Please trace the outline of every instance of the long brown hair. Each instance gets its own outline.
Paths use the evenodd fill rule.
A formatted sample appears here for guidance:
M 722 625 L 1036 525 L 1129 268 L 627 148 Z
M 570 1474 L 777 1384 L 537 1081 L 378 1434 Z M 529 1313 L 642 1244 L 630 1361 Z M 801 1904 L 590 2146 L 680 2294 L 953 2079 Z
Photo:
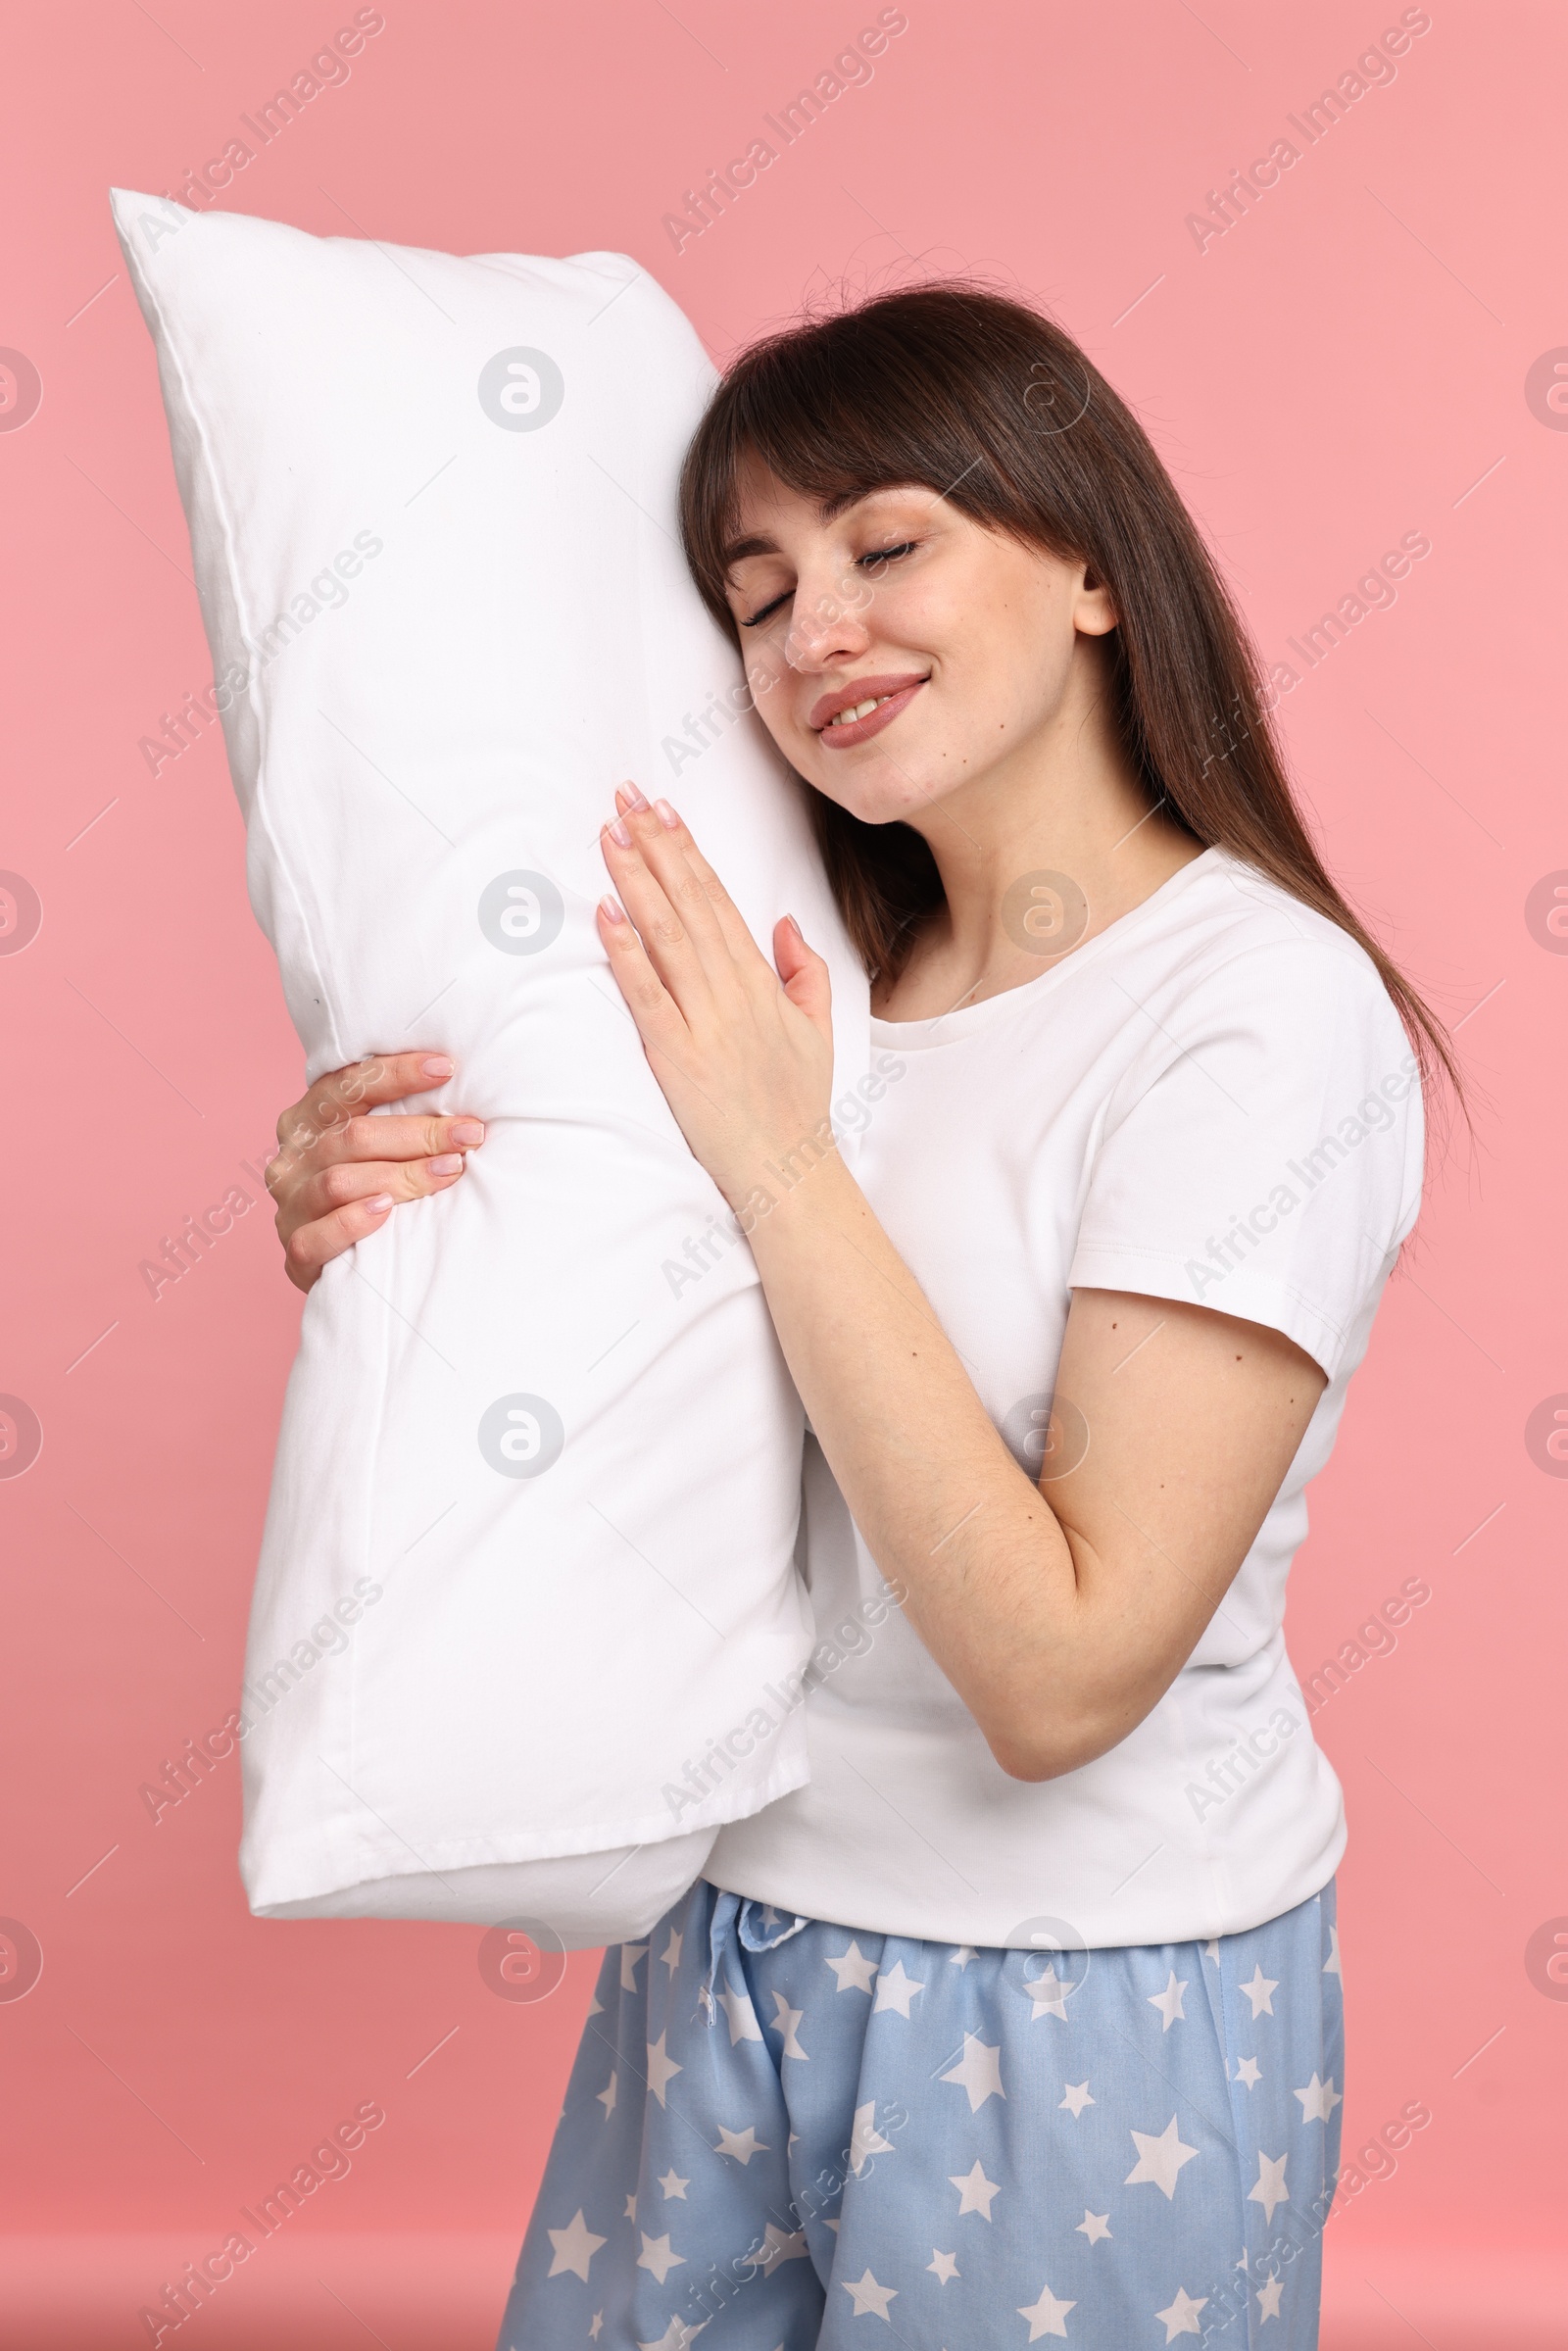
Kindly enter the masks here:
M 1429 1083 L 1441 1069 L 1463 1100 L 1454 1053 L 1445 1028 L 1364 926 L 1326 872 L 1297 806 L 1266 705 L 1259 661 L 1210 556 L 1142 425 L 1073 341 L 1051 320 L 1016 302 L 957 280 L 896 291 L 766 337 L 743 353 L 718 385 L 684 462 L 680 498 L 682 544 L 700 592 L 723 627 L 735 625 L 725 596 L 726 554 L 736 535 L 738 473 L 752 454 L 792 490 L 826 503 L 911 481 L 931 487 L 980 523 L 1085 565 L 1111 594 L 1119 623 L 1108 640 L 1115 712 L 1126 753 L 1151 795 L 1206 846 L 1219 845 L 1349 934 L 1374 962 Z M 869 974 L 896 977 L 925 917 L 944 902 L 936 863 L 922 836 L 902 822 L 871 826 L 808 789 L 810 816 L 839 908 Z

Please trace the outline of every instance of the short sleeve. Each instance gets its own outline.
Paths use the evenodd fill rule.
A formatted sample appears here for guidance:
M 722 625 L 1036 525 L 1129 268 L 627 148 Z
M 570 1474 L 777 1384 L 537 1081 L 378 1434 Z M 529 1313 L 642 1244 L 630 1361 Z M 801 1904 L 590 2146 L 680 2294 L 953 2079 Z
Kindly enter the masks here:
M 1091 1161 L 1069 1282 L 1075 1288 L 1116 1289 L 1200 1304 L 1282 1331 L 1334 1378 L 1358 1360 L 1384 1282 L 1419 1209 L 1424 1132 L 1417 1061 L 1375 967 L 1353 941 L 1314 933 L 1241 951 L 1165 1001 L 1128 1010 L 1150 1026 L 1150 1041 L 1111 1092 Z

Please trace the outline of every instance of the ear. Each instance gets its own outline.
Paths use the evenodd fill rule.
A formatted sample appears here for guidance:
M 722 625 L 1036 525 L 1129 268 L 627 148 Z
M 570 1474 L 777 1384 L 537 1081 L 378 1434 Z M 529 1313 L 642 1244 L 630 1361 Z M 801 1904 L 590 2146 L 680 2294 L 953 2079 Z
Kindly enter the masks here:
M 1102 583 L 1090 566 L 1084 565 L 1073 603 L 1073 622 L 1077 632 L 1095 636 L 1107 634 L 1118 625 L 1118 615 L 1108 588 Z

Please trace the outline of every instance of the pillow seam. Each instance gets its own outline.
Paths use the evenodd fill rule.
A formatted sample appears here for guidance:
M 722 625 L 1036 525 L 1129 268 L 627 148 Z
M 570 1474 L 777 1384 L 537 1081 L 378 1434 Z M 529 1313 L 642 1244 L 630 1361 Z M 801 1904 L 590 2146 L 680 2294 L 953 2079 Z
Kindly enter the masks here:
M 245 653 L 253 654 L 254 619 L 243 601 L 232 520 L 213 448 L 208 421 L 184 366 L 182 353 L 170 329 L 169 315 L 140 260 L 126 255 L 159 319 L 161 347 L 167 353 L 195 431 L 197 456 L 203 468 L 221 536 L 223 566 Z M 291 864 L 270 822 L 265 788 L 270 732 L 263 699 L 256 690 L 256 678 L 248 661 L 245 693 L 257 730 L 258 754 L 253 806 L 274 861 L 274 870 L 284 877 L 309 950 L 312 969 L 320 986 L 338 1066 L 346 1064 L 336 993 L 327 981 L 315 932 Z

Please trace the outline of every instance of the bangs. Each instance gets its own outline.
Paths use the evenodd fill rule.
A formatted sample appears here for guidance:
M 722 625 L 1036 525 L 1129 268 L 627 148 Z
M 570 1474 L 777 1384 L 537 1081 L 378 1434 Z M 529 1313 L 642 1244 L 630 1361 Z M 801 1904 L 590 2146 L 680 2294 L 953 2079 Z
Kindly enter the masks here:
M 1066 554 L 1074 538 L 1057 498 L 1041 499 L 1037 420 L 1048 398 L 1080 409 L 1089 405 L 1081 361 L 1076 398 L 1069 364 L 1051 349 L 1055 330 L 1044 319 L 965 286 L 938 283 L 848 314 L 786 330 L 750 349 L 722 381 L 687 454 L 681 480 L 681 531 L 686 560 L 707 605 L 727 629 L 733 626 L 725 596 L 726 573 L 741 542 L 741 486 L 750 460 L 830 515 L 873 491 L 916 482 L 949 499 L 974 519 Z

